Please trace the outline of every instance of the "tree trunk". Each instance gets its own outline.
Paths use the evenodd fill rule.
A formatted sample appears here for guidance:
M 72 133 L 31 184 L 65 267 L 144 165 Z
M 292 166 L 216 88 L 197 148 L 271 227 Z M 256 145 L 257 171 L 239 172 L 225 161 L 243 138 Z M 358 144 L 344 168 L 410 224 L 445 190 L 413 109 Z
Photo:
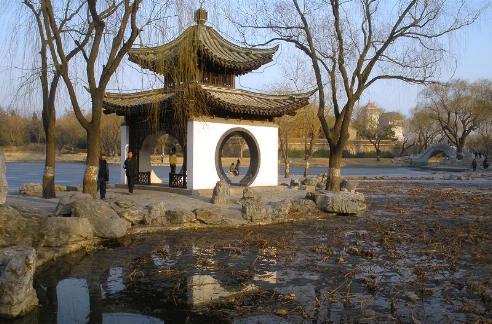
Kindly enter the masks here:
M 43 177 L 43 198 L 48 199 L 52 198 L 56 198 L 55 183 L 55 169 L 56 147 L 55 127 L 56 119 L 54 111 L 52 111 L 46 119 L 46 124 L 44 125 L 46 138 L 45 149 L 46 152 L 45 157 L 45 167 Z
M 285 164 L 284 178 L 289 178 L 290 174 L 290 163 L 287 161 L 284 162 Z
M 340 190 L 341 169 L 343 145 L 338 145 L 336 146 L 330 147 L 329 168 L 328 177 L 326 186 L 326 190 L 334 192 L 339 192 Z
M 304 173 L 304 177 L 307 177 L 309 173 L 309 162 L 306 158 L 305 162 Z
M 456 159 L 458 160 L 462 160 L 464 158 L 463 151 L 464 144 L 460 142 L 456 147 Z
M 100 143 L 100 125 L 92 125 L 87 131 L 87 164 L 86 169 L 84 174 L 83 185 L 83 192 L 91 195 L 95 198 L 97 194 L 97 177 L 99 161 Z

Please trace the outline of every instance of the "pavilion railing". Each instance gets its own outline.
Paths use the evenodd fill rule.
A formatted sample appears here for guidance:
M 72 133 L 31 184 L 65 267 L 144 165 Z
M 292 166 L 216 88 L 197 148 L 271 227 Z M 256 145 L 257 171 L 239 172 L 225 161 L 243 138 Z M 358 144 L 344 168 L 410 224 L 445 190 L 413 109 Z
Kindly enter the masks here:
M 150 185 L 151 183 L 151 172 L 139 172 L 138 174 L 138 178 L 137 183 L 143 185 Z
M 187 179 L 186 174 L 169 173 L 169 187 L 182 188 L 186 188 L 187 186 Z

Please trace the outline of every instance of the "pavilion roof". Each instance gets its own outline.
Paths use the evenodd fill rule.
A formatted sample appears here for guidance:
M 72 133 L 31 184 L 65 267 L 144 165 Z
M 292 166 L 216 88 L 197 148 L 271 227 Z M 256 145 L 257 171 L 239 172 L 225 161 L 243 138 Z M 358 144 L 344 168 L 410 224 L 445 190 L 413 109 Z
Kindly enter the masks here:
M 129 93 L 105 93 L 104 101 L 103 104 L 105 113 L 116 113 L 119 115 L 124 115 L 135 112 L 136 108 L 143 107 L 155 104 L 159 104 L 174 96 L 174 92 L 166 91 L 163 89 L 156 89 L 152 90 Z
M 210 115 L 248 119 L 270 119 L 274 117 L 280 117 L 284 115 L 293 115 L 299 109 L 308 105 L 310 96 L 315 92 L 315 90 L 304 93 L 288 94 L 282 94 L 282 95 L 259 93 L 239 89 L 219 87 L 199 84 L 197 90 L 197 96 L 201 97 L 207 106 Z M 141 109 L 154 104 L 160 104 L 172 99 L 174 92 L 159 89 L 135 93 L 118 94 L 114 93 L 106 93 L 104 100 L 104 107 L 105 113 L 116 113 L 119 115 L 131 115 L 137 113 L 142 113 Z
M 201 24 L 197 24 L 186 29 L 180 36 L 168 43 L 157 47 L 150 47 L 134 48 L 128 51 L 129 60 L 145 68 L 160 74 L 166 74 L 166 69 L 175 64 L 180 48 L 188 45 L 185 43 L 196 40 L 200 57 L 210 62 L 214 65 L 228 70 L 235 74 L 243 74 L 259 68 L 263 65 L 272 61 L 273 56 L 279 47 L 277 46 L 265 49 L 241 47 L 227 40 L 211 27 Z

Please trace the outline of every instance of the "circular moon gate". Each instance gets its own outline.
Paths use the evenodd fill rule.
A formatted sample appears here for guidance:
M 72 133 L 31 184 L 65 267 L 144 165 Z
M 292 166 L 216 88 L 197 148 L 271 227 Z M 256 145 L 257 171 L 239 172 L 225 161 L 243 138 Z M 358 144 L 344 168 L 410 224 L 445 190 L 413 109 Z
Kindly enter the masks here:
M 231 137 L 238 136 L 245 140 L 246 144 L 248 145 L 250 156 L 250 160 L 249 167 L 244 177 L 239 181 L 239 185 L 244 186 L 250 186 L 254 181 L 258 173 L 260 164 L 260 153 L 257 141 L 252 133 L 245 129 L 241 128 L 233 128 L 224 133 L 218 142 L 215 155 L 216 168 L 219 178 L 225 181 L 232 185 L 234 185 L 229 178 L 224 170 L 222 162 L 222 153 L 224 146 Z

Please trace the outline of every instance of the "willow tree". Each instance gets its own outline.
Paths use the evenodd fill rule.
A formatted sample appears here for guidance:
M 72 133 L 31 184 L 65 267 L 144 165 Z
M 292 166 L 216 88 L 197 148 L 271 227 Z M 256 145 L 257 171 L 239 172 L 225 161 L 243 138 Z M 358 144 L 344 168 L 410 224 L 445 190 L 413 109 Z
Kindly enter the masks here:
M 55 105 L 57 90 L 60 79 L 60 75 L 57 71 L 53 71 L 50 67 L 51 62 L 49 56 L 48 42 L 43 21 L 41 6 L 39 2 L 29 0 L 25 0 L 21 3 L 26 6 L 34 17 L 39 45 L 40 62 L 39 77 L 42 93 L 42 122 L 45 135 L 45 167 L 43 175 L 42 196 L 47 199 L 56 197 L 55 184 L 56 133 L 55 135 L 56 122 L 56 110 Z M 62 17 L 56 17 L 59 22 L 59 26 L 62 34 L 69 27 L 70 23 L 80 12 L 85 4 L 82 2 L 76 7 L 72 9 L 69 2 L 65 6 Z M 80 46 L 75 46 L 70 50 L 66 56 L 67 63 L 89 42 L 90 26 L 89 30 L 79 42 Z
M 97 0 L 87 0 L 87 20 L 80 23 L 94 27 L 81 30 L 89 40 L 86 46 L 78 41 L 74 42 L 76 46 L 80 47 L 85 61 L 86 78 L 91 99 L 90 118 L 86 117 L 82 110 L 82 98 L 77 94 L 76 87 L 77 77 L 71 73 L 67 47 L 70 42 L 62 36 L 63 29 L 56 17 L 56 11 L 51 0 L 41 0 L 43 19 L 47 41 L 56 70 L 65 83 L 73 109 L 78 120 L 87 133 L 87 164 L 83 181 L 83 191 L 95 197 L 97 188 L 96 184 L 97 180 L 98 164 L 100 149 L 100 137 L 103 100 L 108 83 L 119 65 L 139 34 L 141 30 L 137 24 L 137 15 L 142 0 L 125 0 L 117 2 L 104 2 L 99 5 Z M 103 58 L 101 45 L 107 42 L 109 46 L 109 53 Z M 104 10 L 99 11 L 103 6 L 107 6 Z M 76 33 L 81 33 L 80 28 Z
M 435 80 L 440 62 L 446 51 L 442 41 L 445 36 L 473 23 L 478 17 L 479 10 L 468 7 L 465 0 L 452 1 L 440 0 L 300 0 L 243 0 L 239 5 L 239 13 L 231 15 L 231 19 L 247 37 L 252 29 L 255 37 L 259 37 L 258 31 L 262 31 L 262 45 L 278 41 L 292 44 L 306 55 L 312 66 L 319 92 L 319 106 L 318 113 L 323 133 L 330 146 L 328 190 L 339 191 L 340 173 L 342 162 L 342 153 L 349 139 L 349 127 L 354 107 L 366 90 L 372 85 L 381 80 L 398 80 L 411 83 L 424 84 Z M 325 113 L 327 100 L 336 120 L 332 124 L 328 122 Z
M 471 133 L 479 129 L 480 125 L 486 120 L 486 116 L 490 114 L 491 107 L 490 98 L 490 83 L 479 81 L 471 84 L 462 80 L 457 80 L 446 84 L 438 84 L 432 85 L 423 91 L 423 95 L 427 103 L 426 107 L 431 118 L 437 122 L 441 129 L 442 133 L 448 141 L 456 147 L 456 159 L 463 159 L 463 150 L 467 140 Z

